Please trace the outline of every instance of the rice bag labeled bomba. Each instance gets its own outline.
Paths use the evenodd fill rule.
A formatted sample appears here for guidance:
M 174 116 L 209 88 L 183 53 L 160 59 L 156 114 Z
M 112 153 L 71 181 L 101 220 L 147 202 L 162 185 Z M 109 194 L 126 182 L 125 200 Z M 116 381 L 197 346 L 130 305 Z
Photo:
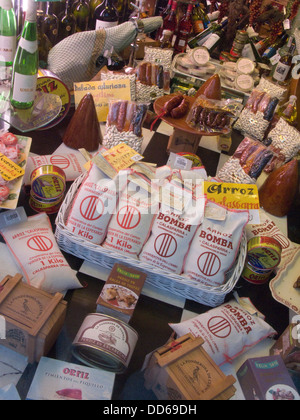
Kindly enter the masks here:
M 217 173 L 217 178 L 224 182 L 233 183 L 237 183 L 254 184 L 266 166 L 273 156 L 273 152 L 267 147 L 259 141 L 246 137 L 243 140 L 238 147 L 235 152 Z

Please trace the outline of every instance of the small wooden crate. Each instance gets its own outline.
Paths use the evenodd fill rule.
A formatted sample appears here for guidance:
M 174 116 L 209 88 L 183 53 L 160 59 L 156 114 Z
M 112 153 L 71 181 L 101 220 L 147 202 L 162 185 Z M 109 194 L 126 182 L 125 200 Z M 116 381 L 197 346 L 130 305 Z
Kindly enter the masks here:
M 236 381 L 232 375 L 226 376 L 215 363 L 202 347 L 204 340 L 200 337 L 195 338 L 192 334 L 186 334 L 178 339 L 170 342 L 153 353 L 144 373 L 145 383 L 145 387 L 152 390 L 159 400 L 226 400 L 230 398 L 234 395 L 236 390 L 233 385 Z
M 28 357 L 28 363 L 38 362 L 40 358 L 48 353 L 54 344 L 63 326 L 66 314 L 67 306 L 67 302 L 63 300 L 63 295 L 59 293 L 52 295 L 22 282 L 22 275 L 17 274 L 13 277 L 8 275 L 4 278 L 0 284 L 0 316 L 5 319 L 5 337 L 0 340 L 0 344 Z

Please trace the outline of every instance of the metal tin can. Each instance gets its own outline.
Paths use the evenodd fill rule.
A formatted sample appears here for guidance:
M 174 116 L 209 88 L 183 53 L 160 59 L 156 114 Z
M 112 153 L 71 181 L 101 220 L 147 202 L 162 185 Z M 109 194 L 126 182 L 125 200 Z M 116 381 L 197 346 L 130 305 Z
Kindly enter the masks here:
M 274 270 L 264 270 L 254 269 L 251 265 L 247 259 L 242 273 L 241 276 L 243 278 L 247 281 L 251 283 L 259 285 L 262 284 L 266 283 L 269 279 L 273 271 Z
M 110 316 L 98 313 L 92 313 L 85 318 L 73 342 L 72 349 L 74 356 L 79 360 L 85 364 L 92 367 L 100 368 L 117 373 L 123 373 L 127 368 L 129 364 L 138 339 L 138 334 L 131 326 L 120 320 Z
M 52 165 L 42 165 L 34 170 L 31 175 L 31 189 L 35 197 L 44 201 L 58 201 L 64 195 L 66 186 L 66 177 L 64 171 L 60 168 L 56 166 Z
M 195 154 L 187 152 L 179 152 L 176 154 L 192 161 L 192 166 L 195 167 L 199 167 L 203 166 L 203 164 L 200 158 Z
M 40 200 L 30 191 L 29 204 L 32 209 L 37 212 L 44 212 L 48 214 L 53 214 L 57 213 L 62 203 L 64 197 L 59 198 L 59 200 L 51 201 L 50 200 L 46 201 Z
M 246 43 L 248 39 L 248 35 L 246 31 L 242 30 L 237 30 L 236 35 L 236 37 L 235 38 L 240 41 Z
M 265 270 L 271 270 L 278 266 L 281 260 L 281 256 L 282 248 L 279 242 L 275 239 L 264 236 L 259 237 L 254 237 L 249 240 L 247 246 L 247 257 L 249 262 L 254 269 Z

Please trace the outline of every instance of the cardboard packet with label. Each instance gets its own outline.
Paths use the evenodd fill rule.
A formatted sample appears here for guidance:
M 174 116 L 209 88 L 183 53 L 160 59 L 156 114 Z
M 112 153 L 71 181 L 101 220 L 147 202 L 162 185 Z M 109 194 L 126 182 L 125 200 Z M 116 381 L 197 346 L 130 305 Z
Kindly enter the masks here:
M 142 272 L 121 264 L 115 263 L 111 272 L 97 300 L 97 312 L 112 316 L 122 320 L 128 323 L 132 317 L 146 278 L 146 274 Z
M 253 358 L 246 360 L 237 372 L 237 376 L 246 400 L 287 400 L 291 401 L 296 400 L 300 400 L 300 397 L 293 381 L 287 369 L 281 356 L 268 356 L 264 357 Z

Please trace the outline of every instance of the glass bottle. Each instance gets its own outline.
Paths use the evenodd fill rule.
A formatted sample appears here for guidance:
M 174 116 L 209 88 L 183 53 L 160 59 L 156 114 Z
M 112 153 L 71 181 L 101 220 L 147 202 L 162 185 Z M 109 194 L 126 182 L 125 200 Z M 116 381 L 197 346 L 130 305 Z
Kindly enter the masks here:
M 76 19 L 71 10 L 71 8 L 69 4 L 69 0 L 66 0 L 65 5 L 65 9 L 64 13 L 60 17 L 58 36 L 58 42 L 67 37 L 75 33 L 76 27 Z
M 89 5 L 90 9 L 89 22 L 88 26 L 90 30 L 93 30 L 94 28 L 94 22 L 93 24 L 94 14 L 95 10 L 98 5 L 101 4 L 102 0 L 90 0 Z
M 177 29 L 177 18 L 176 14 L 177 10 L 177 1 L 172 1 L 171 12 L 164 18 L 163 23 L 163 30 L 169 30 L 172 32 L 172 36 L 174 37 L 176 29 Z
M 208 17 L 207 15 L 201 6 L 201 5 L 198 1 L 194 6 L 192 14 L 193 28 L 194 35 L 197 35 L 204 31 L 208 27 L 210 22 Z
M 180 53 L 182 53 L 186 51 L 187 43 L 191 33 L 193 25 L 191 17 L 192 14 L 193 4 L 188 4 L 187 10 L 185 14 L 182 18 L 179 23 L 178 28 L 176 39 L 174 46 L 174 50 L 175 54 Z
M 72 12 L 75 17 L 76 21 L 76 32 L 80 32 L 85 31 L 88 29 L 88 25 L 90 12 L 90 8 L 88 2 L 84 0 L 78 0 L 73 3 L 72 8 Z
M 160 11 L 159 16 L 161 16 L 163 20 L 166 18 L 171 11 L 172 5 L 173 0 L 168 0 L 168 2 L 165 8 Z M 155 39 L 158 40 L 161 38 L 163 30 L 163 24 L 156 32 Z
M 213 32 L 209 37 L 203 44 L 202 46 L 204 47 L 208 50 L 210 54 L 215 50 L 220 43 L 225 34 L 225 28 L 228 22 L 227 22 L 224 26 Z
M 53 13 L 53 2 L 48 1 L 47 3 L 47 7 L 45 15 L 42 24 L 42 28 L 43 32 L 48 38 L 51 43 L 52 47 L 56 44 L 58 35 L 59 23 L 58 17 Z
M 203 45 L 208 38 L 214 33 L 218 31 L 228 24 L 228 19 L 224 19 L 220 24 L 217 24 L 213 22 L 209 27 L 199 34 L 194 37 L 190 40 L 188 42 L 188 46 L 192 49 L 199 46 Z
M 16 53 L 13 65 L 12 83 L 11 90 L 11 104 L 16 108 L 25 109 L 29 108 L 33 105 L 35 96 L 37 79 L 38 63 L 39 58 L 38 55 L 37 30 L 36 15 L 37 6 L 34 0 L 29 0 L 23 29 Z
M 10 67 L 12 66 L 16 50 L 16 19 L 14 10 L 12 0 L 0 0 L 0 66 L 6 67 Z
M 288 35 L 285 33 L 280 37 L 266 49 L 262 55 L 263 60 L 265 58 L 269 60 L 271 58 L 276 54 L 277 50 L 283 46 L 288 38 Z
M 96 7 L 94 14 L 95 29 L 106 28 L 117 26 L 118 24 L 119 17 L 115 6 L 114 5 L 112 0 L 103 0 L 101 4 Z
M 277 112 L 279 116 L 286 120 L 289 124 L 294 125 L 298 124 L 297 123 L 297 108 L 296 104 L 297 100 L 297 96 L 293 95 L 291 95 L 288 102 L 282 105 Z
M 172 48 L 172 42 L 171 44 L 172 38 L 172 31 L 165 29 L 162 34 L 161 38 L 160 39 L 160 48 L 164 49 L 168 49 Z
M 281 57 L 275 68 L 274 72 L 272 76 L 273 81 L 281 85 L 286 85 L 289 81 L 291 77 L 292 69 L 292 63 L 293 55 L 295 48 L 295 44 L 292 44 L 289 50 L 286 54 Z
M 261 56 L 268 47 L 270 44 L 270 38 L 268 37 L 262 39 L 255 44 L 254 44 L 257 51 Z

